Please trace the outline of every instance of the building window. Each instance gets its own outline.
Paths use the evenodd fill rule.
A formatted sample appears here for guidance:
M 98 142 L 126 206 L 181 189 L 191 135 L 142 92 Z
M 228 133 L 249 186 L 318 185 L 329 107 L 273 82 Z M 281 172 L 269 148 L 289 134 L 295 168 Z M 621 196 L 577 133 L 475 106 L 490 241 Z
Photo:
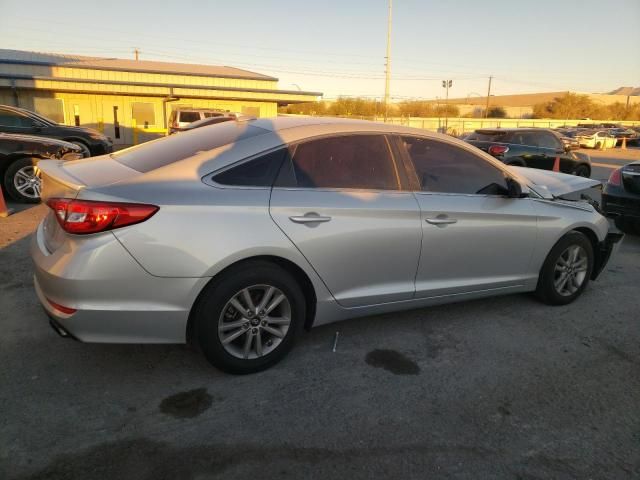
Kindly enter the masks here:
M 155 125 L 155 116 L 154 105 L 151 103 L 132 103 L 132 117 L 135 121 L 137 126 L 142 127 L 147 127 L 151 125 Z
M 62 99 L 50 98 L 42 98 L 36 97 L 34 100 L 34 109 L 36 113 L 57 123 L 65 123 L 64 104 Z

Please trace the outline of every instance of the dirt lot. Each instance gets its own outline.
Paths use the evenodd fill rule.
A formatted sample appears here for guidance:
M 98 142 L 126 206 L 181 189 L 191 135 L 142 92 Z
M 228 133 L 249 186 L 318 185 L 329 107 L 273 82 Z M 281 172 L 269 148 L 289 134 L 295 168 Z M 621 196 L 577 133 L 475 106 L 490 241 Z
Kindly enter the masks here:
M 219 373 L 187 346 L 89 345 L 60 338 L 50 329 L 33 291 L 27 238 L 46 207 L 26 208 L 0 224 L 0 479 L 45 479 L 319 478 L 600 478 L 622 479 L 640 478 L 640 329 L 638 299 L 640 284 L 640 238 L 628 237 L 604 273 L 573 306 L 548 307 L 523 294 L 354 320 L 318 328 L 303 336 L 290 356 L 275 368 L 253 376 L 235 377 Z M 337 330 L 340 334 L 336 353 L 330 350 Z

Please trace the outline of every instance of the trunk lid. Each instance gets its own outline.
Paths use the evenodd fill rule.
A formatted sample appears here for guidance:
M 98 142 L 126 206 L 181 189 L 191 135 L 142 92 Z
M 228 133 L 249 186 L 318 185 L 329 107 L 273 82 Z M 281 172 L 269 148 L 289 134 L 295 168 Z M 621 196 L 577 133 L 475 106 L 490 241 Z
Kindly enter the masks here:
M 518 176 L 523 177 L 529 182 L 529 186 L 537 193 L 546 198 L 551 199 L 586 190 L 603 184 L 600 181 L 588 178 L 561 173 L 550 171 L 521 167 L 508 167 L 516 172 Z
M 624 188 L 628 191 L 636 194 L 640 194 L 640 162 L 634 162 L 623 167 L 621 172 Z
M 52 198 L 77 198 L 80 192 L 88 188 L 102 186 L 110 184 L 139 175 L 140 173 L 114 160 L 109 155 L 72 161 L 54 160 L 41 160 L 38 164 L 42 181 L 41 196 L 43 203 Z M 58 249 L 64 241 L 67 234 L 59 225 L 51 210 L 43 222 L 44 244 L 51 253 Z

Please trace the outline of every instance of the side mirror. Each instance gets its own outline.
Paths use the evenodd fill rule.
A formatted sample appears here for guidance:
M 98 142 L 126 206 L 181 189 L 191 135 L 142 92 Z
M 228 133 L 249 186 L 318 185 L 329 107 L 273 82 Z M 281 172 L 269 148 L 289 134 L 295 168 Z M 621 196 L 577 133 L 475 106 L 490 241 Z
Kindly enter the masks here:
M 523 193 L 521 185 L 517 181 L 510 177 L 506 178 L 508 189 L 508 198 L 523 198 L 528 195 Z

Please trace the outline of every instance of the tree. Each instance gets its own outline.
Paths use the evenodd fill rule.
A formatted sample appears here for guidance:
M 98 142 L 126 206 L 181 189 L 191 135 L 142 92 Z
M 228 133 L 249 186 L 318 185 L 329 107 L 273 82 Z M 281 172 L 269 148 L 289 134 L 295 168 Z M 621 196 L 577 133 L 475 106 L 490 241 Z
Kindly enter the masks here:
M 490 118 L 506 118 L 507 114 L 506 110 L 502 107 L 498 106 L 494 107 L 489 108 L 487 117 Z

